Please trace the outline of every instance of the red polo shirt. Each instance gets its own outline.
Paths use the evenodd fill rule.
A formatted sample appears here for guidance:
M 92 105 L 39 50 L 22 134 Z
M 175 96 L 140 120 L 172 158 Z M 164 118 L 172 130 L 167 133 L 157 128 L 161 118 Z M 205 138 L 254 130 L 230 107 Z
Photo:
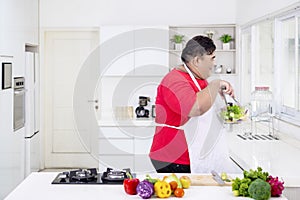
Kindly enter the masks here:
M 165 124 L 178 127 L 184 125 L 189 119 L 188 115 L 196 100 L 196 93 L 199 91 L 193 81 L 187 73 L 174 69 L 164 77 L 157 89 L 156 106 L 156 123 L 161 124 Z M 183 130 L 167 127 L 157 126 L 155 132 L 149 156 L 152 159 L 160 161 L 186 165 L 190 164 L 187 143 Z M 196 79 L 203 90 L 208 84 L 206 80 Z

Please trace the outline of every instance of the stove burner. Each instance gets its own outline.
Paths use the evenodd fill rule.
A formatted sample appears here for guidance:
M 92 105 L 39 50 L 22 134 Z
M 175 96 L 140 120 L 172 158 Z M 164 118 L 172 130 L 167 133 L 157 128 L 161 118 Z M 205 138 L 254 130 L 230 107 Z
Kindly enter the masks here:
M 115 171 L 111 168 L 107 168 L 107 171 L 102 174 L 101 178 L 103 182 L 110 182 L 108 181 L 115 182 L 122 182 L 123 184 L 123 181 L 126 177 L 127 179 L 127 173 L 131 173 L 129 168 L 127 169 L 123 169 L 123 171 Z
M 70 171 L 69 176 L 70 182 L 74 181 L 77 182 L 89 182 L 94 180 L 97 179 L 97 170 L 94 168 L 90 169 L 85 169 L 87 170 L 80 169 L 72 171 Z
M 52 184 L 123 184 L 123 180 L 129 177 L 127 175 L 129 172 L 131 175 L 130 169 L 125 169 L 118 171 L 108 167 L 106 171 L 102 173 L 98 173 L 96 168 L 92 168 L 90 169 L 81 169 L 63 172 L 58 174 L 56 178 L 53 180 Z M 135 174 L 132 174 L 133 177 L 135 177 Z
M 123 172 L 121 172 L 115 171 L 117 172 L 114 171 L 110 172 L 106 175 L 112 179 L 124 179 L 125 177 Z

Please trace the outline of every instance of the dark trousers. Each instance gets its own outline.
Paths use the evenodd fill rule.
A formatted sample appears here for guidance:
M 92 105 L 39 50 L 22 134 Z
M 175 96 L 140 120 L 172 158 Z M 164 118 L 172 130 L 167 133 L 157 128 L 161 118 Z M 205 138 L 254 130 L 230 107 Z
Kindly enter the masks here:
M 185 165 L 173 163 L 159 161 L 151 159 L 151 161 L 153 165 L 157 172 L 158 173 L 191 173 L 190 166 L 191 165 Z

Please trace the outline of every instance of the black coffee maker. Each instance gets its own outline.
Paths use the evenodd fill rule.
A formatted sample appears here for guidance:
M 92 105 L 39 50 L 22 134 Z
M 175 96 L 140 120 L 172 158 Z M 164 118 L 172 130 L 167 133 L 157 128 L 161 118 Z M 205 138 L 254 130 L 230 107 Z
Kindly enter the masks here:
M 148 105 L 147 102 L 150 102 L 150 98 L 148 97 L 143 96 L 139 96 L 139 106 L 135 109 L 136 117 L 139 118 L 149 118 L 149 110 L 145 108 L 144 107 Z

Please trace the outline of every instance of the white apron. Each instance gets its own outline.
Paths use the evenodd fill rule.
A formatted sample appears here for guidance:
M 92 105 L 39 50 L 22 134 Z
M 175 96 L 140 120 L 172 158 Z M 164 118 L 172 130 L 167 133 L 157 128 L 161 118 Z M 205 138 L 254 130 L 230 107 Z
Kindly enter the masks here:
M 226 136 L 226 130 L 224 127 L 223 122 L 219 117 L 217 112 L 222 107 L 220 106 L 225 104 L 222 101 L 220 96 L 218 95 L 212 107 L 205 113 L 201 116 L 196 117 L 192 117 L 184 126 L 184 130 L 188 145 L 190 159 L 191 173 L 210 173 L 213 169 L 217 172 L 238 173 L 240 172 L 240 169 L 230 160 L 229 155 Z M 197 88 L 201 91 L 200 87 L 194 76 L 186 65 L 183 65 L 189 74 Z

